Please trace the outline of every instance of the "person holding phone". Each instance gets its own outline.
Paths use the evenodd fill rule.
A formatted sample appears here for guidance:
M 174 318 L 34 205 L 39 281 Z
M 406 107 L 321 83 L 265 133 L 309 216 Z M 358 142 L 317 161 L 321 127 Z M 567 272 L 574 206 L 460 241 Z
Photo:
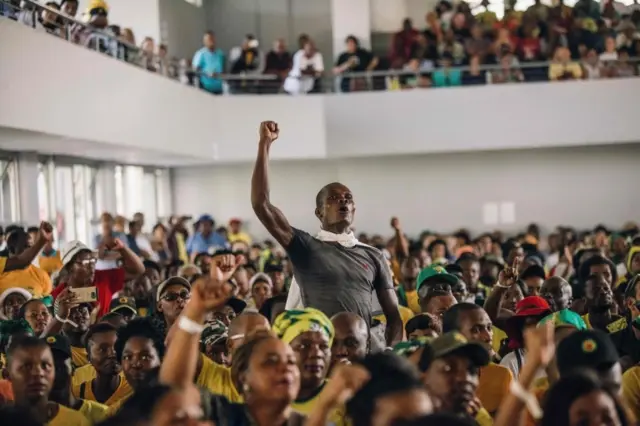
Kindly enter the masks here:
M 66 281 L 58 285 L 51 294 L 56 299 L 65 288 L 75 289 L 95 286 L 97 293 L 98 317 L 108 313 L 113 295 L 123 289 L 125 281 L 137 278 L 145 272 L 144 265 L 140 259 L 118 239 L 113 239 L 105 248 L 110 251 L 118 252 L 122 259 L 124 266 L 111 269 L 101 270 L 96 270 L 97 254 L 80 241 L 71 241 L 64 249 L 62 259 L 64 276 Z

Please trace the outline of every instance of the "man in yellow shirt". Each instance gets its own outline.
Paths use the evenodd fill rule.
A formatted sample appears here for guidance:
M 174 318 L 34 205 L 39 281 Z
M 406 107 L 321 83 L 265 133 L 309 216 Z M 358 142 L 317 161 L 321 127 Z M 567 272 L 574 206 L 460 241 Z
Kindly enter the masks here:
M 98 402 L 75 398 L 72 394 L 71 390 L 72 378 L 71 374 L 72 370 L 72 354 L 70 342 L 64 335 L 53 335 L 45 338 L 45 340 L 49 346 L 53 355 L 55 370 L 55 378 L 52 389 L 49 395 L 49 399 L 62 405 L 78 411 L 90 420 L 91 423 L 95 424 L 103 420 L 107 417 L 108 407 Z
M 244 242 L 247 246 L 251 246 L 252 241 L 250 236 L 246 233 L 242 231 L 242 221 L 238 218 L 233 218 L 229 221 L 228 238 L 228 242 L 232 244 L 237 241 Z
M 443 332 L 460 332 L 468 341 L 481 344 L 488 350 L 493 358 L 497 357 L 493 348 L 493 325 L 488 315 L 481 306 L 469 303 L 460 303 L 450 308 L 443 316 Z M 510 391 L 512 376 L 508 368 L 494 363 L 490 363 L 480 368 L 479 373 L 479 381 L 476 393 L 482 405 L 491 415 L 495 414 L 503 399 Z
M 12 340 L 8 353 L 8 374 L 13 388 L 15 405 L 27 409 L 36 420 L 49 426 L 90 426 L 89 420 L 79 412 L 53 401 L 49 400 L 49 395 L 54 384 L 55 376 L 55 368 L 52 352 L 45 340 L 30 336 L 19 336 Z
M 117 329 L 108 323 L 99 323 L 90 327 L 85 338 L 89 360 L 96 372 L 96 377 L 92 380 L 73 387 L 72 393 L 74 397 L 98 402 L 110 406 L 115 405 L 132 394 L 133 390 L 127 381 L 121 373 L 122 368 L 116 357 L 115 346 L 117 338 Z
M 31 264 L 46 244 L 53 240 L 53 228 L 48 222 L 42 222 L 37 236 L 35 242 L 32 246 L 28 246 L 28 236 L 24 230 L 17 230 L 10 233 L 7 239 L 7 246 L 9 250 L 10 257 L 0 257 L 0 295 L 7 289 L 14 287 L 20 287 L 26 289 L 33 295 L 37 297 L 41 297 L 48 296 L 51 292 L 52 288 L 49 276 L 43 271 Z

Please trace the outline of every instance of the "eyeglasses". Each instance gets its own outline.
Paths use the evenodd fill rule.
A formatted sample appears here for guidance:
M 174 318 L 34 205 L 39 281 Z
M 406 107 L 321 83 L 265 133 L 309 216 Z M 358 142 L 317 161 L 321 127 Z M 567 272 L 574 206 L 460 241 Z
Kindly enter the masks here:
M 171 302 L 175 301 L 179 298 L 185 301 L 190 299 L 190 293 L 186 291 L 183 291 L 179 293 L 169 292 L 167 293 L 161 298 L 169 302 Z
M 87 258 L 89 259 L 77 260 L 75 263 L 79 264 L 83 266 L 91 266 L 96 264 L 97 260 L 98 259 L 92 258 Z

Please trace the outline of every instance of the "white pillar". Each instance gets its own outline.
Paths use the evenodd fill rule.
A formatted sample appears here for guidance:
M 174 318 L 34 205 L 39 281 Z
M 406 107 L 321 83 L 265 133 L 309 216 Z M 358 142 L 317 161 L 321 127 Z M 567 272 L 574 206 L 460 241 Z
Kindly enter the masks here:
M 115 165 L 105 164 L 107 165 L 101 165 L 98 169 L 96 177 L 96 210 L 98 217 L 104 212 L 109 212 L 113 214 L 116 212 L 116 203 L 115 174 Z
M 18 189 L 17 194 L 19 210 L 19 221 L 26 226 L 37 226 L 40 221 L 38 190 L 38 160 L 37 153 L 27 152 L 19 154 L 17 158 L 17 171 Z
M 353 35 L 359 39 L 362 47 L 369 49 L 371 48 L 371 0 L 331 0 L 331 5 L 333 44 L 333 52 L 336 57 L 345 50 L 345 40 L 347 36 Z

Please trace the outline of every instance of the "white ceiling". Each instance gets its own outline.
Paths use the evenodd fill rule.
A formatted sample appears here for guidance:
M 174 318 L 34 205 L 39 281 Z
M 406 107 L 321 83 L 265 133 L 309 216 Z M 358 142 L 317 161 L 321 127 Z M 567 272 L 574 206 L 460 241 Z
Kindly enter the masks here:
M 0 150 L 19 152 L 36 152 L 43 155 L 55 155 L 82 158 L 96 161 L 115 162 L 124 164 L 169 167 L 175 167 L 211 163 L 211 159 L 204 159 L 198 156 L 198 153 L 179 155 L 152 150 L 148 150 L 99 142 L 73 139 L 60 136 L 0 126 Z

